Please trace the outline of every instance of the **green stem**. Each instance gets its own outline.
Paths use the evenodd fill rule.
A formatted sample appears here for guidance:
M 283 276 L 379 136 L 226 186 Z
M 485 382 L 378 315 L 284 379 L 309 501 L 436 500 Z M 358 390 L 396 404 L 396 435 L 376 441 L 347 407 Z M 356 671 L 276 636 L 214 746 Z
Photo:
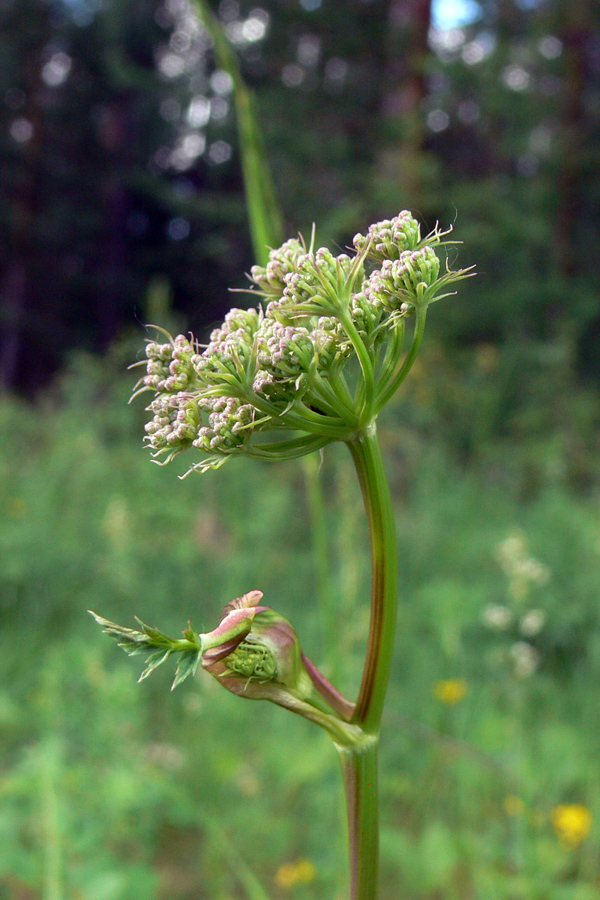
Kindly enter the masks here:
M 360 364 L 363 382 L 364 396 L 359 415 L 361 424 L 371 420 L 374 413 L 375 385 L 373 365 L 369 353 L 348 312 L 338 312 L 338 317 L 352 344 Z
M 332 418 L 342 418 L 345 422 L 348 417 L 348 412 L 341 407 L 338 400 L 328 387 L 325 381 L 311 373 L 309 376 L 311 404 L 310 408 L 322 415 Z
M 370 536 L 372 571 L 371 620 L 363 675 L 353 720 L 368 734 L 378 735 L 379 729 L 390 673 L 396 626 L 398 583 L 397 548 L 394 514 L 390 492 L 374 422 L 348 444 L 357 472 L 365 506 Z
M 378 739 L 373 737 L 370 741 L 355 747 L 338 747 L 343 776 L 346 797 L 350 854 L 350 900 L 377 900 L 378 895 L 379 841 L 378 812 L 378 772 L 377 757 Z
M 377 752 L 380 723 L 389 680 L 395 634 L 398 585 L 396 532 L 391 496 L 377 437 L 375 422 L 373 421 L 348 444 L 357 472 L 363 496 L 369 529 L 372 566 L 372 597 L 370 626 L 364 670 L 358 698 L 351 721 L 358 726 L 363 737 L 353 745 L 338 746 L 344 780 L 348 821 L 350 868 L 350 900 L 378 900 L 379 832 L 377 770 Z
M 294 459 L 319 450 L 332 441 L 328 438 L 311 435 L 292 439 L 288 441 L 277 441 L 254 445 L 250 444 L 244 446 L 240 454 L 252 458 L 264 460 L 285 459 Z
M 314 410 L 309 407 L 301 400 L 295 400 L 293 407 L 294 413 L 298 415 L 299 421 L 306 422 L 305 428 L 308 430 L 308 426 L 312 423 L 317 427 L 331 431 L 335 428 L 338 439 L 342 439 L 341 436 L 348 427 L 345 419 L 328 415 Z M 289 412 L 284 414 L 289 419 Z
M 344 373 L 343 368 L 338 364 L 332 372 L 330 379 L 331 386 L 346 409 L 354 415 L 356 415 L 353 401 Z
M 283 410 L 249 388 L 243 394 L 238 395 L 246 402 L 250 403 L 263 413 L 281 421 L 283 425 L 296 429 L 321 434 L 327 434 L 335 439 L 342 439 L 344 422 L 341 418 L 324 415 L 308 408 L 298 400 L 289 405 Z
M 274 405 L 264 400 L 252 391 L 248 390 L 245 394 L 239 394 L 240 398 L 254 405 L 259 411 L 280 421 L 281 426 L 327 437 L 333 440 L 346 440 L 348 428 L 342 419 L 334 419 L 314 411 L 297 401 L 284 412 Z
M 327 372 L 327 380 L 317 372 L 313 372 L 310 376 L 311 384 L 314 394 L 328 402 L 336 415 L 347 421 L 356 419 L 355 411 L 350 396 L 344 396 L 344 385 L 341 384 L 338 376 L 332 372 Z
M 377 398 L 376 403 L 377 411 L 379 411 L 391 398 L 408 373 L 413 364 L 423 339 L 426 321 L 426 316 L 427 306 L 421 308 L 417 308 L 416 317 L 415 329 L 411 346 L 406 358 L 395 375 Z
M 265 699 L 304 717 L 323 728 L 329 735 L 340 752 L 344 749 L 358 753 L 360 748 L 371 742 L 371 738 L 365 736 L 359 727 L 342 719 L 337 715 L 329 713 L 310 702 L 303 699 L 292 690 L 286 689 L 275 683 L 264 684 L 261 693 L 261 699 Z M 377 900 L 374 896 L 371 900 Z
M 311 661 L 303 652 L 302 659 L 313 686 L 326 701 L 331 708 L 346 722 L 350 722 L 354 711 L 354 704 L 345 697 L 323 674 Z
M 405 331 L 405 320 L 402 318 L 391 324 L 390 331 L 391 335 L 386 348 L 385 356 L 377 375 L 377 382 L 385 386 L 389 385 L 394 373 L 398 366 L 398 361 L 401 354 L 404 341 Z

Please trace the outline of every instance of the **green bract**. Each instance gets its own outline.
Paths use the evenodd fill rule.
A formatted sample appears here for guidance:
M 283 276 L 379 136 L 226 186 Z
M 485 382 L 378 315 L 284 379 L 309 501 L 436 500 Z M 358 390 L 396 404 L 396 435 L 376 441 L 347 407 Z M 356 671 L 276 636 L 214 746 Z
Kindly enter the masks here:
M 154 391 L 146 438 L 156 460 L 165 463 L 190 446 L 203 455 L 190 469 L 216 468 L 234 454 L 266 459 L 295 458 L 320 448 L 335 440 L 352 441 L 358 432 L 370 424 L 407 375 L 422 339 L 428 304 L 442 297 L 448 285 L 471 274 L 469 270 L 451 271 L 443 258 L 446 233 L 437 228 L 422 240 L 418 222 L 406 209 L 393 219 L 376 223 L 354 238 L 355 255 L 333 255 L 327 248 L 307 248 L 302 240 L 291 239 L 270 252 L 268 265 L 252 267 L 250 292 L 261 301 L 256 308 L 231 310 L 203 350 L 195 340 L 182 335 L 146 345 L 147 371 L 135 391 Z M 407 335 L 406 316 L 416 314 Z

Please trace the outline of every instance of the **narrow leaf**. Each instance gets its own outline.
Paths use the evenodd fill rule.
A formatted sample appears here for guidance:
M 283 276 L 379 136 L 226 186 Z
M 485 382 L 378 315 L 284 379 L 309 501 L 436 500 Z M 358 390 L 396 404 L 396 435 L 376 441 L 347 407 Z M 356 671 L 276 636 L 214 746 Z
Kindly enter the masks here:
M 148 658 L 146 667 L 140 676 L 138 682 L 145 680 L 157 667 L 167 660 L 171 653 L 170 648 L 165 651 L 159 650 L 151 654 Z
M 182 654 L 177 666 L 176 675 L 171 688 L 172 691 L 189 676 L 195 674 L 200 658 L 200 651 L 189 651 Z
M 189 620 L 187 626 L 183 632 L 183 637 L 187 640 L 191 642 L 199 645 L 200 643 L 199 635 L 192 626 Z
M 203 23 L 213 38 L 216 53 L 220 66 L 232 77 L 234 98 L 247 210 L 255 258 L 259 264 L 265 265 L 268 260 L 268 248 L 278 246 L 283 238 L 283 220 L 280 206 L 277 199 L 271 171 L 267 158 L 262 134 L 259 124 L 255 98 L 243 80 L 237 58 L 218 19 L 212 12 L 206 0 L 195 0 Z
M 122 626 L 120 626 L 113 622 L 98 615 L 94 612 L 90 610 L 89 611 L 99 625 L 103 628 L 104 632 L 113 636 L 121 636 L 133 640 L 138 640 L 143 639 L 143 635 L 138 631 Z
M 136 619 L 141 626 L 144 635 L 148 637 L 153 645 L 166 646 L 170 646 L 175 643 L 174 639 L 169 637 L 156 628 L 146 624 L 136 616 Z
M 148 645 L 137 642 L 119 641 L 118 646 L 126 652 L 130 656 L 146 655 L 149 649 Z

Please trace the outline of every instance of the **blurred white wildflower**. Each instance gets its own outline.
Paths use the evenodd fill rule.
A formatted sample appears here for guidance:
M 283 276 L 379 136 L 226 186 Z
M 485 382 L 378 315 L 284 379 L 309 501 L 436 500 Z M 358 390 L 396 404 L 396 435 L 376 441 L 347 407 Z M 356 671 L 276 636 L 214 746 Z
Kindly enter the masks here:
M 529 554 L 524 536 L 519 532 L 514 532 L 499 544 L 496 550 L 496 558 L 509 580 L 509 592 L 512 598 L 517 602 L 524 600 L 529 593 L 531 586 L 542 586 L 549 581 L 551 573 L 547 566 Z
M 171 744 L 160 742 L 155 742 L 146 746 L 145 751 L 146 758 L 150 763 L 168 770 L 179 770 L 185 763 L 185 756 L 179 748 Z
M 251 764 L 247 763 L 239 767 L 235 780 L 236 786 L 243 795 L 247 797 L 253 797 L 260 793 L 262 787 L 260 779 Z
M 108 502 L 102 522 L 102 529 L 110 543 L 115 549 L 122 549 L 127 545 L 131 530 L 130 513 L 126 499 L 121 496 L 113 496 Z
M 540 609 L 530 609 L 520 618 L 519 627 L 522 634 L 527 637 L 532 637 L 538 634 L 543 628 L 546 622 L 546 613 Z
M 524 641 L 519 641 L 511 646 L 509 653 L 514 665 L 515 675 L 520 678 L 527 678 L 534 674 L 539 665 L 540 657 L 538 651 L 530 644 Z
M 490 629 L 501 631 L 507 629 L 511 623 L 512 619 L 512 611 L 506 606 L 498 604 L 489 604 L 483 609 L 481 617 L 483 624 Z

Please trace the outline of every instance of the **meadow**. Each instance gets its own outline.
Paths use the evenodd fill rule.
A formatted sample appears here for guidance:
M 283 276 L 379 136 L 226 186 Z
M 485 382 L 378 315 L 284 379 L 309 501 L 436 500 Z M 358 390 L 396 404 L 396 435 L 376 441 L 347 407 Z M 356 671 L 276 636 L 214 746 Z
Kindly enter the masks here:
M 32 404 L 7 395 L 0 399 L 0 612 L 3 638 L 0 659 L 0 899 L 12 900 L 339 900 L 346 864 L 337 759 L 325 736 L 269 704 L 241 703 L 201 674 L 171 693 L 167 671 L 137 686 L 137 667 L 98 633 L 86 609 L 133 626 L 135 614 L 177 636 L 190 618 L 196 628 L 211 627 L 224 603 L 255 587 L 294 623 L 308 653 L 353 696 L 367 629 L 368 545 L 358 486 L 345 447 L 326 448 L 322 459 L 270 464 L 233 459 L 217 473 L 177 480 L 187 467 L 185 458 L 162 471 L 141 448 L 143 401 L 126 406 L 132 380 L 124 368 L 134 352 L 130 340 L 117 344 L 104 360 L 79 355 L 56 384 Z M 600 672 L 600 504 L 597 469 L 597 397 L 574 385 L 568 363 L 556 352 L 545 370 L 519 363 L 525 397 L 515 402 L 514 358 L 484 346 L 454 356 L 431 340 L 403 393 L 381 418 L 381 438 L 394 496 L 399 539 L 401 605 L 392 684 L 382 732 L 382 897 L 391 900 L 594 900 L 600 888 L 599 676 Z

